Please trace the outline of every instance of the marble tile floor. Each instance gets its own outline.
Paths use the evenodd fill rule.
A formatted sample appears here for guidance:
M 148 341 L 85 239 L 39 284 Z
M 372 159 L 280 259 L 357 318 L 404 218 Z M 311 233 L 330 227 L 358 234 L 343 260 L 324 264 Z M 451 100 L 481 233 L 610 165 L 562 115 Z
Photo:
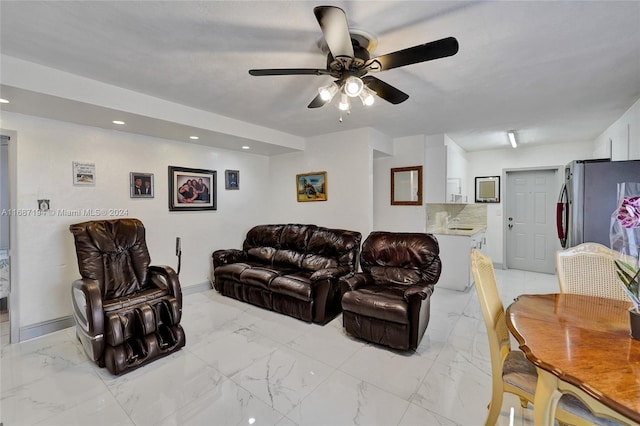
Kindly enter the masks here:
M 325 326 L 306 323 L 222 296 L 212 290 L 189 295 L 184 298 L 182 323 L 188 342 L 183 350 L 122 376 L 115 377 L 88 361 L 71 328 L 17 344 L 2 345 L 0 371 L 1 388 L 0 421 L 4 426 L 21 425 L 440 425 L 480 425 L 484 422 L 491 391 L 490 361 L 485 329 L 475 289 L 464 293 L 437 288 L 432 298 L 430 324 L 417 352 L 398 352 L 356 340 L 344 333 L 340 316 Z M 500 291 L 506 307 L 518 294 L 558 292 L 557 276 L 513 270 L 496 270 Z M 522 409 L 517 398 L 506 395 L 498 425 L 532 425 L 532 406 Z

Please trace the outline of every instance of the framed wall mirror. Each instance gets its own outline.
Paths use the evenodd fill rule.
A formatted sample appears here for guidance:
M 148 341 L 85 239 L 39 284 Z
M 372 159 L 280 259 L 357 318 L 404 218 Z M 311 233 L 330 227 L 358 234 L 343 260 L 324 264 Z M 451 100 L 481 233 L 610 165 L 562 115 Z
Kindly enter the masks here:
M 423 192 L 422 185 L 422 166 L 411 166 L 413 167 L 391 168 L 391 205 L 422 205 Z
M 475 203 L 500 203 L 500 176 L 487 176 L 485 177 L 475 177 Z

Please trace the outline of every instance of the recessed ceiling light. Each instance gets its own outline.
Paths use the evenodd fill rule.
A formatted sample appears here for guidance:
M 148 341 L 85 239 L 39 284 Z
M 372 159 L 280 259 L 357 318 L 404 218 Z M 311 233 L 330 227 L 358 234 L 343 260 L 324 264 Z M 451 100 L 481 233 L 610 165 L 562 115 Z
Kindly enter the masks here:
M 198 140 L 200 138 L 197 136 L 189 136 L 190 139 L 194 140 Z
M 243 148 L 241 149 L 245 150 L 249 150 L 250 148 L 250 146 L 245 146 L 247 145 L 241 147 Z
M 9 103 L 9 100 L 2 98 L 0 98 L 0 103 Z
M 112 123 L 115 124 L 120 125 L 124 125 L 125 123 L 124 121 L 118 120 L 113 120 Z

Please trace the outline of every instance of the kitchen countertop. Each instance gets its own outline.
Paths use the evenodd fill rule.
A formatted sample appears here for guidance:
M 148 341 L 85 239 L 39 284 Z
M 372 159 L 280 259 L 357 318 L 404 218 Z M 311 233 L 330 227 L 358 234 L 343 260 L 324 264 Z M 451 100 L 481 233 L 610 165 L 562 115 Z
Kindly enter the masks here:
M 482 225 L 463 225 L 458 224 L 454 225 L 449 228 L 443 228 L 427 227 L 427 232 L 438 235 L 465 236 L 471 236 L 477 233 L 486 231 L 486 226 Z

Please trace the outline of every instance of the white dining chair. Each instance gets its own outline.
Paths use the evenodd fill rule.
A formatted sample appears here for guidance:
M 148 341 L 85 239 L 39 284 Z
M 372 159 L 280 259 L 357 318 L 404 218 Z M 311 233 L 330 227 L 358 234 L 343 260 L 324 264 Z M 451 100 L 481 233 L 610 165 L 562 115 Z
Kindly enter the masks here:
M 620 283 L 616 272 L 615 259 L 630 261 L 628 257 L 601 244 L 588 242 L 563 250 L 556 251 L 556 261 L 557 275 L 561 292 L 595 296 L 627 301 L 629 300 Z

